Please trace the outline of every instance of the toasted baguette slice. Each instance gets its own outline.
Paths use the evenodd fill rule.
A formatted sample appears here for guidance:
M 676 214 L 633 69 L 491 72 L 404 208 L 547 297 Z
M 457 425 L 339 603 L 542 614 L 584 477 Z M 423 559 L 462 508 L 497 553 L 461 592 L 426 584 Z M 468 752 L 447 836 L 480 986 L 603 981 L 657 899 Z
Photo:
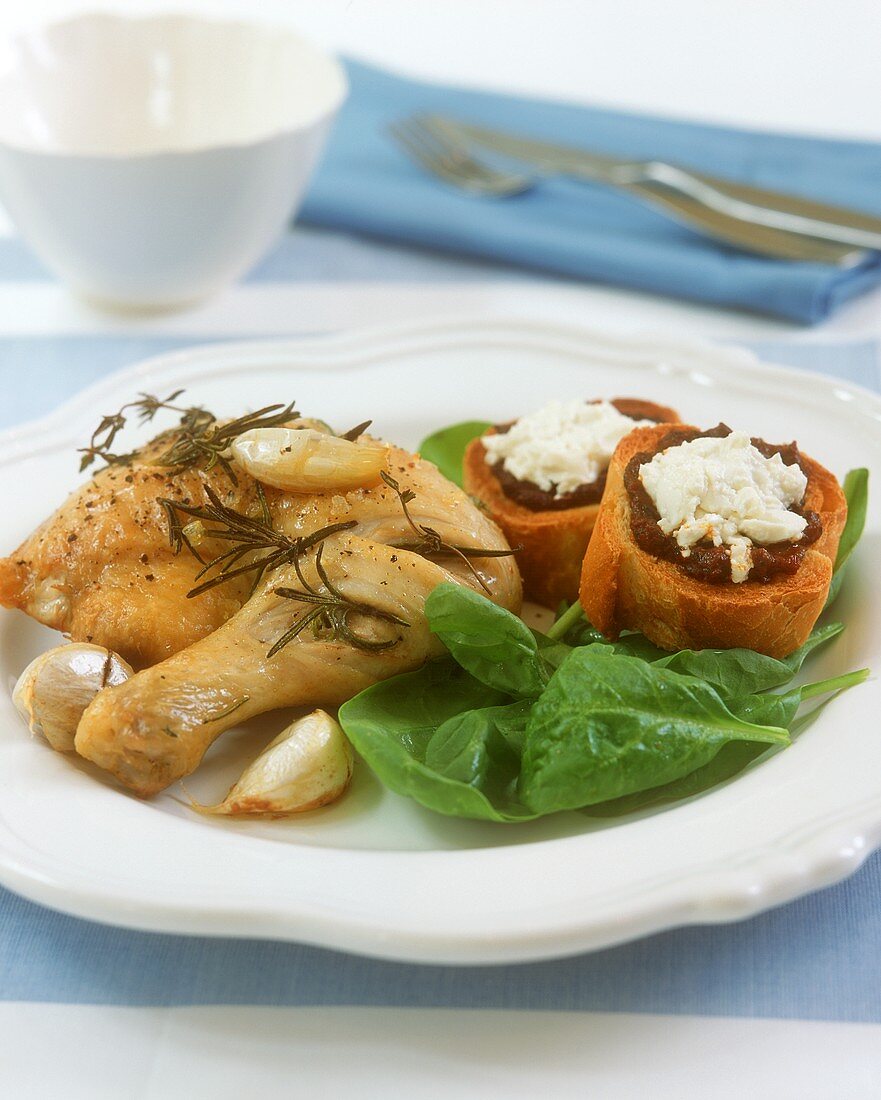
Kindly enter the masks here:
M 504 533 L 511 546 L 523 548 L 516 555 L 527 598 L 554 610 L 564 600 L 571 602 L 578 598 L 581 564 L 600 507 L 599 503 L 559 510 L 538 511 L 525 507 L 507 496 L 487 460 L 484 445 L 478 438 L 468 445 L 463 460 L 464 488 L 481 502 Z M 679 423 L 679 415 L 672 409 L 658 404 L 630 399 L 614 399 L 623 413 L 639 410 L 639 417 L 666 423 Z
M 804 643 L 823 608 L 828 593 L 834 561 L 847 513 L 846 499 L 834 475 L 806 455 L 801 456 L 808 479 L 804 507 L 819 513 L 824 529 L 819 539 L 808 548 L 796 574 L 780 574 L 766 582 L 750 581 L 715 584 L 690 577 L 677 566 L 642 550 L 633 538 L 630 523 L 630 507 L 623 476 L 630 458 L 642 451 L 653 451 L 668 429 L 661 425 L 634 431 L 619 443 L 609 468 L 604 498 L 582 567 L 580 599 L 588 620 L 605 635 L 616 639 L 622 629 L 639 631 L 664 650 L 745 647 L 781 659 Z

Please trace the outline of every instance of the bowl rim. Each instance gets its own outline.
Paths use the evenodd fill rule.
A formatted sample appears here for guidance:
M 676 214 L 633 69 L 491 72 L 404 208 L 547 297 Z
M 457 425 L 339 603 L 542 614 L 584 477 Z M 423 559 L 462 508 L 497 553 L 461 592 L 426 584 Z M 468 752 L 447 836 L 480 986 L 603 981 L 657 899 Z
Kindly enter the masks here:
M 286 38 L 325 68 L 335 86 L 325 97 L 325 101 L 304 119 L 292 124 L 269 125 L 246 138 L 211 141 L 195 141 L 183 146 L 158 143 L 149 149 L 103 150 L 94 148 L 44 147 L 0 133 L 0 148 L 53 159 L 114 161 L 141 160 L 164 157 L 178 157 L 201 153 L 256 147 L 288 135 L 305 132 L 322 124 L 337 113 L 347 98 L 350 86 L 344 65 L 337 56 L 317 45 L 291 25 L 277 20 L 205 14 L 194 11 L 169 9 L 153 13 L 127 13 L 97 8 L 59 17 L 47 18 L 15 30 L 6 37 L 8 43 L 22 43 L 35 40 L 60 29 L 93 22 L 140 27 L 150 24 L 183 24 L 261 32 Z

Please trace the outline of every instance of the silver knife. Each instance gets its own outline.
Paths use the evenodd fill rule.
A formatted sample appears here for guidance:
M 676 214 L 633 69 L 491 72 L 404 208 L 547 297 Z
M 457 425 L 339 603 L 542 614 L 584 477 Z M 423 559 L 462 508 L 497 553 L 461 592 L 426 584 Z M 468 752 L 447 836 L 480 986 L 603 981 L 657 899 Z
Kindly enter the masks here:
M 860 212 L 787 194 L 779 191 L 734 182 L 658 160 L 634 160 L 611 157 L 567 146 L 530 139 L 434 115 L 435 120 L 458 131 L 461 136 L 488 149 L 532 164 L 544 170 L 627 188 L 648 189 L 662 202 L 665 195 L 686 195 L 705 208 L 747 223 L 860 249 L 881 250 L 881 218 Z

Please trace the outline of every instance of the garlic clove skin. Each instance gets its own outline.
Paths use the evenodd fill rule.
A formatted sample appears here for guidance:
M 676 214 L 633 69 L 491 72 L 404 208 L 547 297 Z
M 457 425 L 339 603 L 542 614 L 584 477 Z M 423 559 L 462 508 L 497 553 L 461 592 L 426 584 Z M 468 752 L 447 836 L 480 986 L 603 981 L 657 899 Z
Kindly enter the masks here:
M 265 428 L 248 431 L 237 437 L 231 445 L 231 451 L 237 463 L 256 480 L 272 487 L 294 492 L 345 490 L 376 484 L 387 462 L 388 445 L 365 437 L 352 441 L 310 428 Z
M 53 648 L 34 659 L 21 674 L 13 691 L 13 703 L 32 732 L 44 737 L 55 750 L 73 753 L 75 733 L 82 714 L 98 693 L 106 687 L 123 683 L 133 675 L 133 668 L 119 656 L 103 647 L 86 643 L 73 643 Z
M 352 749 L 339 724 L 323 710 L 316 710 L 285 728 L 245 770 L 220 803 L 209 807 L 190 801 L 193 808 L 204 814 L 235 816 L 255 815 L 286 816 L 317 809 L 338 799 L 348 787 L 353 771 L 354 761 Z

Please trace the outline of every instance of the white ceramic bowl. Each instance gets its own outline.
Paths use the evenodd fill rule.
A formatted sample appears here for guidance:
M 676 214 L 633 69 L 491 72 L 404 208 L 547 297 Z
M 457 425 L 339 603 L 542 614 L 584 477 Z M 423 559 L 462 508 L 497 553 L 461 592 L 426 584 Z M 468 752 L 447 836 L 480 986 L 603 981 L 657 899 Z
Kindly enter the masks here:
M 23 34 L 5 43 L 0 65 L 0 198 L 19 230 L 49 268 L 79 292 L 109 304 L 141 308 L 169 307 L 205 297 L 241 275 L 260 257 L 295 212 L 347 89 L 342 67 L 287 29 L 177 15 L 133 19 L 93 13 Z

